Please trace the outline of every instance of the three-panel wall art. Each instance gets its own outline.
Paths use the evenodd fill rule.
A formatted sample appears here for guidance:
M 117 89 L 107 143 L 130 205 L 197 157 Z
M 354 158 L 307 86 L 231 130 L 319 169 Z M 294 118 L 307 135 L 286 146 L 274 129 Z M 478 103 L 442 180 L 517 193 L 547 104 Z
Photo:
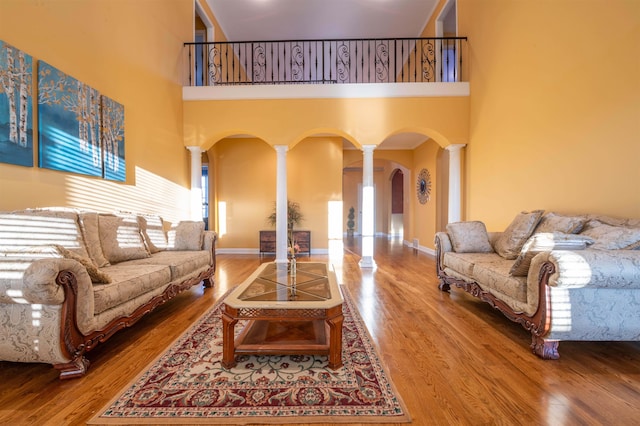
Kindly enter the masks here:
M 37 73 L 34 74 L 34 60 L 30 55 L 0 40 L 0 162 L 29 167 L 33 167 L 34 151 L 34 111 L 33 107 L 34 85 L 37 89 L 37 122 L 38 134 L 37 155 L 39 167 L 97 177 L 115 181 L 125 181 L 124 130 L 124 106 L 102 94 L 97 90 L 43 61 L 37 61 Z

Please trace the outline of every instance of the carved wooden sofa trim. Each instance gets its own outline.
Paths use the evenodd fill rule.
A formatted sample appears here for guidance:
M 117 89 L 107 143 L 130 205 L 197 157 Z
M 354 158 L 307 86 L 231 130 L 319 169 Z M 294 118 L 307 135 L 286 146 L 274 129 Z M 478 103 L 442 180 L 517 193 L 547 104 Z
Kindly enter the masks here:
M 469 282 L 449 276 L 444 272 L 441 262 L 441 256 L 436 256 L 436 262 L 437 274 L 440 282 L 439 289 L 445 292 L 449 292 L 452 285 L 487 303 L 504 314 L 507 318 L 522 325 L 525 329 L 531 332 L 532 337 L 531 348 L 533 353 L 544 359 L 559 359 L 558 344 L 558 340 L 544 340 L 543 338 L 549 330 L 551 322 L 551 312 L 549 304 L 548 285 L 549 277 L 556 271 L 553 263 L 545 263 L 540 271 L 538 281 L 539 293 L 538 309 L 534 315 L 530 316 L 523 312 L 515 312 L 512 308 L 489 292 L 483 290 L 477 282 Z M 436 239 L 437 251 L 441 252 L 440 240 Z
M 61 271 L 56 278 L 56 283 L 61 286 L 64 291 L 65 297 L 62 307 L 63 324 L 60 331 L 61 351 L 72 360 L 64 364 L 55 364 L 54 368 L 60 371 L 60 379 L 69 379 L 83 376 L 89 368 L 90 362 L 85 358 L 85 354 L 114 335 L 117 331 L 131 326 L 144 316 L 182 292 L 202 282 L 205 288 L 210 288 L 214 286 L 215 262 L 215 253 L 213 254 L 214 264 L 209 270 L 203 272 L 196 277 L 188 279 L 178 284 L 171 284 L 162 293 L 139 307 L 131 315 L 113 319 L 104 329 L 95 331 L 84 336 L 77 326 L 76 316 L 77 284 L 74 274 L 68 271 Z

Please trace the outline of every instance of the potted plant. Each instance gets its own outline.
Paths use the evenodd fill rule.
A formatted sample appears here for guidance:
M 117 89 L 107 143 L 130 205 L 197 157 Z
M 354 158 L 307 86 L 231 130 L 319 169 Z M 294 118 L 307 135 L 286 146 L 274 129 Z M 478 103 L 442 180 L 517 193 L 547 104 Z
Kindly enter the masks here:
M 287 227 L 289 231 L 293 230 L 294 226 L 300 225 L 300 223 L 304 220 L 303 216 L 301 212 L 299 203 L 293 201 L 287 200 Z M 269 222 L 272 226 L 276 226 L 276 207 L 274 204 L 274 209 L 272 213 L 267 218 Z
M 289 256 L 295 258 L 295 254 L 299 249 L 293 237 L 293 232 L 294 226 L 298 226 L 304 220 L 303 215 L 301 212 L 299 203 L 287 199 L 287 220 L 288 238 Z M 274 205 L 274 209 L 267 219 L 272 226 L 275 226 L 277 222 L 276 212 L 277 206 Z
M 353 206 L 349 209 L 347 225 L 348 229 L 348 236 L 352 236 L 354 231 L 355 222 L 354 221 L 355 215 L 354 211 L 354 207 Z

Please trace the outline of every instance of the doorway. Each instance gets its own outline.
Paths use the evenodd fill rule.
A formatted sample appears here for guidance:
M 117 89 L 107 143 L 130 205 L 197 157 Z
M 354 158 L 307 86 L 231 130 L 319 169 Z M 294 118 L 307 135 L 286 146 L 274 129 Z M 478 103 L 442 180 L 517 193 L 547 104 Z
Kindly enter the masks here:
M 403 238 L 404 208 L 404 175 L 403 171 L 399 169 L 395 169 L 392 173 L 391 178 L 391 213 L 389 233 L 391 237 L 396 237 Z

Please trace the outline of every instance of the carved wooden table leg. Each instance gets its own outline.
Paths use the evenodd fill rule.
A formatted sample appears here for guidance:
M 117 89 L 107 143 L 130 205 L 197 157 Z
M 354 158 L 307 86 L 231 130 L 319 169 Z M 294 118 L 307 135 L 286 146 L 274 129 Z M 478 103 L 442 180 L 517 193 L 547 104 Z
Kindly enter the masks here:
M 222 314 L 223 332 L 223 349 L 222 366 L 225 368 L 231 368 L 236 365 L 235 358 L 235 354 L 234 329 L 235 325 L 238 321 L 237 316 L 237 310 L 229 307 L 225 306 Z
M 334 370 L 339 368 L 343 365 L 342 360 L 342 330 L 343 322 L 342 305 L 330 309 L 328 313 L 330 315 L 337 313 L 334 317 L 327 318 L 326 322 L 329 327 L 329 351 L 328 364 L 329 368 L 334 369 Z

